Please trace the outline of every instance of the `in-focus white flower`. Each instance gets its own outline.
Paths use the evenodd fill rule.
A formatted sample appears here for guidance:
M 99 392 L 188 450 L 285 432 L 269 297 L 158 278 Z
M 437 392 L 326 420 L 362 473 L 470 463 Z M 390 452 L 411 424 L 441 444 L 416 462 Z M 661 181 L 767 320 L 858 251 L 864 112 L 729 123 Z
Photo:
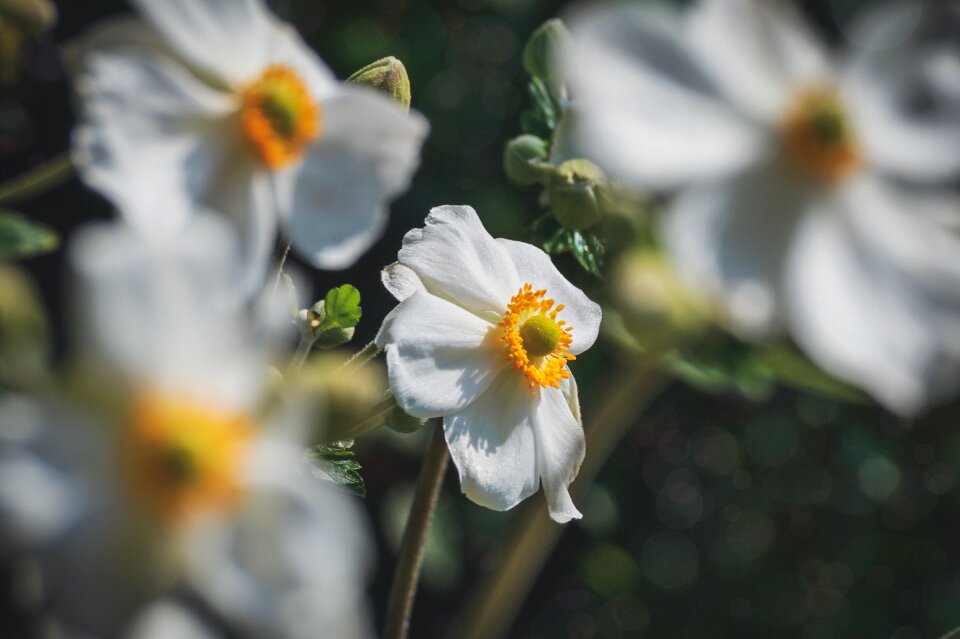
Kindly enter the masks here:
M 387 202 L 406 189 L 419 160 L 419 151 L 428 127 L 422 115 L 406 112 L 386 96 L 366 87 L 340 84 L 290 26 L 280 23 L 259 0 L 134 0 L 141 19 L 117 20 L 97 28 L 76 47 L 76 86 L 83 114 L 74 139 L 74 158 L 84 180 L 108 196 L 134 227 L 149 236 L 175 234 L 184 224 L 183 216 L 200 205 L 228 213 L 243 231 L 253 279 L 262 275 L 275 240 L 278 220 L 295 248 L 316 266 L 326 268 L 348 267 L 383 232 Z
M 861 23 L 849 39 L 860 47 L 836 62 L 786 2 L 763 0 L 702 0 L 683 13 L 654 5 L 585 9 L 570 18 L 578 48 L 569 62 L 578 68 L 573 75 L 579 150 L 598 161 L 611 175 L 644 189 L 678 191 L 665 218 L 665 241 L 686 278 L 719 300 L 733 327 L 748 337 L 760 337 L 785 328 L 813 359 L 836 376 L 863 387 L 891 410 L 910 415 L 956 391 L 960 376 L 960 204 L 940 193 L 919 194 L 917 186 L 941 183 L 960 173 L 960 119 L 955 108 L 960 87 L 960 62 L 955 44 L 909 37 L 908 13 L 891 6 Z
M 83 349 L 78 383 L 92 405 L 83 411 L 62 401 L 6 396 L 0 405 L 0 539 L 37 556 L 53 613 L 69 628 L 95 637 L 164 635 L 171 628 L 190 628 L 189 617 L 149 607 L 159 598 L 192 594 L 218 613 L 235 636 L 299 638 L 318 635 L 356 638 L 369 636 L 363 608 L 365 536 L 355 509 L 305 468 L 306 408 L 290 398 L 269 411 L 263 405 L 271 333 L 267 315 L 248 305 L 236 306 L 241 251 L 231 229 L 220 217 L 198 214 L 186 228 L 183 238 L 171 243 L 144 243 L 133 230 L 119 224 L 85 229 L 70 247 L 78 277 L 76 322 Z
M 475 503 L 497 510 L 507 510 L 534 493 L 542 481 L 552 519 L 562 523 L 581 516 L 571 500 L 567 487 L 576 476 L 585 451 L 576 384 L 566 364 L 594 344 L 599 328 L 601 309 L 561 275 L 544 252 L 528 244 L 490 237 L 473 209 L 467 206 L 445 206 L 432 209 L 423 228 L 407 232 L 396 263 L 383 270 L 383 283 L 401 303 L 387 317 L 375 341 L 386 353 L 390 384 L 400 406 L 411 415 L 425 418 L 442 416 L 447 445 L 459 472 L 462 490 Z

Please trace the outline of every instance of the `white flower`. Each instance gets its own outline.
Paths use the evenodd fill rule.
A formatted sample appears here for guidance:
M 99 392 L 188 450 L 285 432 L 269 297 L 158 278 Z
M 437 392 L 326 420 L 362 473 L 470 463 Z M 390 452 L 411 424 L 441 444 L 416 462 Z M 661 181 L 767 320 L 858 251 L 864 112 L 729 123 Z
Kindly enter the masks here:
M 278 220 L 295 248 L 316 266 L 326 268 L 348 267 L 381 233 L 386 221 L 386 203 L 408 187 L 428 126 L 420 114 L 406 112 L 386 96 L 365 87 L 340 84 L 291 27 L 275 20 L 260 0 L 134 0 L 141 18 L 115 21 L 95 29 L 76 50 L 76 86 L 81 104 L 81 121 L 74 138 L 74 157 L 83 179 L 109 197 L 133 226 L 148 236 L 176 234 L 184 224 L 184 216 L 199 205 L 229 213 L 244 233 L 251 280 L 261 279 L 274 244 Z
M 597 337 L 602 310 L 560 274 L 545 253 L 528 244 L 490 237 L 472 208 L 465 206 L 444 206 L 431 210 L 424 227 L 406 234 L 397 262 L 383 271 L 384 285 L 402 302 L 387 317 L 375 341 L 386 353 L 390 384 L 400 406 L 411 415 L 425 418 L 441 416 L 448 447 L 458 470 L 463 492 L 476 503 L 497 510 L 507 510 L 534 493 L 542 480 L 552 519 L 562 523 L 581 516 L 570 498 L 567 487 L 576 476 L 585 451 L 576 385 L 566 362 L 590 347 Z
M 59 400 L 6 396 L 0 405 L 0 537 L 37 556 L 51 599 L 51 612 L 69 628 L 98 637 L 160 632 L 170 624 L 151 615 L 131 626 L 159 598 L 194 592 L 240 636 L 295 638 L 322 635 L 356 638 L 369 636 L 363 609 L 363 558 L 367 548 L 358 516 L 344 495 L 334 494 L 305 468 L 303 406 L 291 400 L 270 411 L 262 409 L 270 332 L 257 308 L 235 305 L 241 252 L 229 226 L 219 217 L 198 214 L 175 242 L 144 243 L 135 232 L 119 224 L 83 230 L 70 248 L 79 279 L 77 313 L 71 316 L 84 347 L 78 385 L 92 405 L 86 412 Z M 188 628 L 181 617 L 172 627 Z
M 682 273 L 721 303 L 733 327 L 747 337 L 761 337 L 785 328 L 814 360 L 836 376 L 861 386 L 893 411 L 911 415 L 956 390 L 960 375 L 960 241 L 955 231 L 960 220 L 960 204 L 938 193 L 920 194 L 903 186 L 940 183 L 960 173 L 960 118 L 956 109 L 960 67 L 956 46 L 910 37 L 906 13 L 894 9 L 861 23 L 850 39 L 861 47 L 836 64 L 786 2 L 753 0 L 703 0 L 683 14 L 657 6 L 605 8 L 573 15 L 572 30 L 579 46 L 575 58 L 574 89 L 579 101 L 579 148 L 617 177 L 643 189 L 678 190 L 665 219 L 665 240 Z M 917 96 L 922 83 L 937 88 Z

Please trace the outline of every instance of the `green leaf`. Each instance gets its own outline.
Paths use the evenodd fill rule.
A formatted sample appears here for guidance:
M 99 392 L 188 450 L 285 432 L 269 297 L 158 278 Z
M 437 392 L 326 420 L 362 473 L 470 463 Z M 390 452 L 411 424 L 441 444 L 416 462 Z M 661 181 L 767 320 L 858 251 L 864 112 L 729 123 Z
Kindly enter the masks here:
M 868 401 L 862 392 L 834 378 L 815 365 L 790 343 L 776 343 L 761 350 L 756 357 L 769 368 L 780 382 L 788 386 L 855 403 L 862 403 Z
M 331 482 L 341 487 L 351 494 L 361 497 L 366 497 L 366 488 L 360 472 L 362 466 L 354 459 L 353 440 L 347 440 L 319 445 L 312 448 L 307 452 L 307 456 L 311 463 L 315 475 L 322 480 Z
M 591 231 L 569 230 L 570 249 L 577 261 L 584 269 L 598 278 L 602 278 L 602 269 L 604 264 L 605 246 L 597 234 Z
M 46 226 L 30 221 L 21 215 L 7 211 L 0 211 L 0 259 L 13 259 L 45 253 L 55 250 L 59 244 L 59 237 L 52 229 Z
M 362 313 L 360 305 L 361 296 L 358 290 L 350 284 L 345 285 L 329 290 L 325 298 L 325 311 L 324 328 L 338 327 L 343 328 L 350 328 L 356 326 L 360 319 Z

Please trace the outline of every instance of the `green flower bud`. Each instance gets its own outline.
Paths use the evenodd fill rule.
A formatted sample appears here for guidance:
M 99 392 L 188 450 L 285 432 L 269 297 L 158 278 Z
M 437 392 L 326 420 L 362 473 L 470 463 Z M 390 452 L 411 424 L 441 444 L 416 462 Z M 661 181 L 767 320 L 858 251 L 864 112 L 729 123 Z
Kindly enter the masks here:
M 347 82 L 365 85 L 381 90 L 389 95 L 406 110 L 409 110 L 411 102 L 411 91 L 409 78 L 406 70 L 402 62 L 393 56 L 388 56 L 365 66 L 348 77 Z
M 353 327 L 343 328 L 334 326 L 321 332 L 314 344 L 314 348 L 325 350 L 331 349 L 349 342 L 353 338 L 355 330 Z
M 537 183 L 543 176 L 549 172 L 550 168 L 544 164 L 547 158 L 547 146 L 545 141 L 533 135 L 521 135 L 508 142 L 504 149 L 503 162 L 503 167 L 506 174 L 511 181 L 519 185 L 531 185 Z
M 414 432 L 420 428 L 426 423 L 427 419 L 412 416 L 407 413 L 398 405 L 394 405 L 389 411 L 386 417 L 386 425 L 391 429 L 397 432 L 404 433 L 410 433 Z
M 0 19 L 5 20 L 21 31 L 25 35 L 29 36 L 49 30 L 56 22 L 58 14 L 55 5 L 48 0 L 0 0 Z
M 545 22 L 530 36 L 523 53 L 523 65 L 530 76 L 541 79 L 546 85 L 552 96 L 556 99 L 566 99 L 565 79 L 566 75 L 560 61 L 561 53 L 564 49 L 572 47 L 572 38 L 560 19 L 550 19 Z
M 589 160 L 581 159 L 572 159 L 564 162 L 556 169 L 550 184 L 550 205 L 557 220 L 564 226 L 571 229 L 585 229 L 599 222 L 603 214 L 604 191 L 607 187 L 606 177 L 602 170 Z

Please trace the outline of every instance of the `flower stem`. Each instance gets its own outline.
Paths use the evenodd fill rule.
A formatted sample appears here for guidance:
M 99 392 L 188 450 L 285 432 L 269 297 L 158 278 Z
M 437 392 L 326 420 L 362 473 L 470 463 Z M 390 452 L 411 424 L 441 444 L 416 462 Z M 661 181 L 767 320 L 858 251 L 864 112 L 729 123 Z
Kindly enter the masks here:
M 496 639 L 503 636 L 512 624 L 535 581 L 565 528 L 551 521 L 542 499 L 530 499 L 520 507 L 510 528 L 513 532 L 506 540 L 497 563 L 469 598 L 462 625 L 464 639 Z M 667 386 L 667 379 L 649 363 L 617 374 L 605 385 L 609 389 L 592 423 L 585 429 L 586 455 L 576 480 L 570 487 L 573 500 L 582 500 L 605 462 L 624 435 L 636 424 L 638 414 Z
M 5 205 L 15 204 L 52 189 L 69 179 L 73 174 L 73 166 L 68 153 L 64 153 L 0 185 L 0 204 Z
M 276 293 L 277 288 L 278 288 L 283 275 L 285 263 L 291 250 L 291 241 L 286 241 L 278 262 L 274 281 L 272 289 L 272 293 Z
M 371 341 L 344 363 L 340 367 L 337 371 L 342 373 L 362 367 L 381 352 L 379 348 L 374 341 Z
M 960 627 L 958 627 L 939 638 L 942 639 L 956 639 L 960 638 Z
M 448 461 L 448 454 L 442 426 L 436 425 L 434 429 L 423 461 L 412 506 L 403 535 L 396 569 L 387 608 L 383 639 L 405 639 L 408 633 L 412 608 L 423 560 L 429 525 L 436 507 Z

